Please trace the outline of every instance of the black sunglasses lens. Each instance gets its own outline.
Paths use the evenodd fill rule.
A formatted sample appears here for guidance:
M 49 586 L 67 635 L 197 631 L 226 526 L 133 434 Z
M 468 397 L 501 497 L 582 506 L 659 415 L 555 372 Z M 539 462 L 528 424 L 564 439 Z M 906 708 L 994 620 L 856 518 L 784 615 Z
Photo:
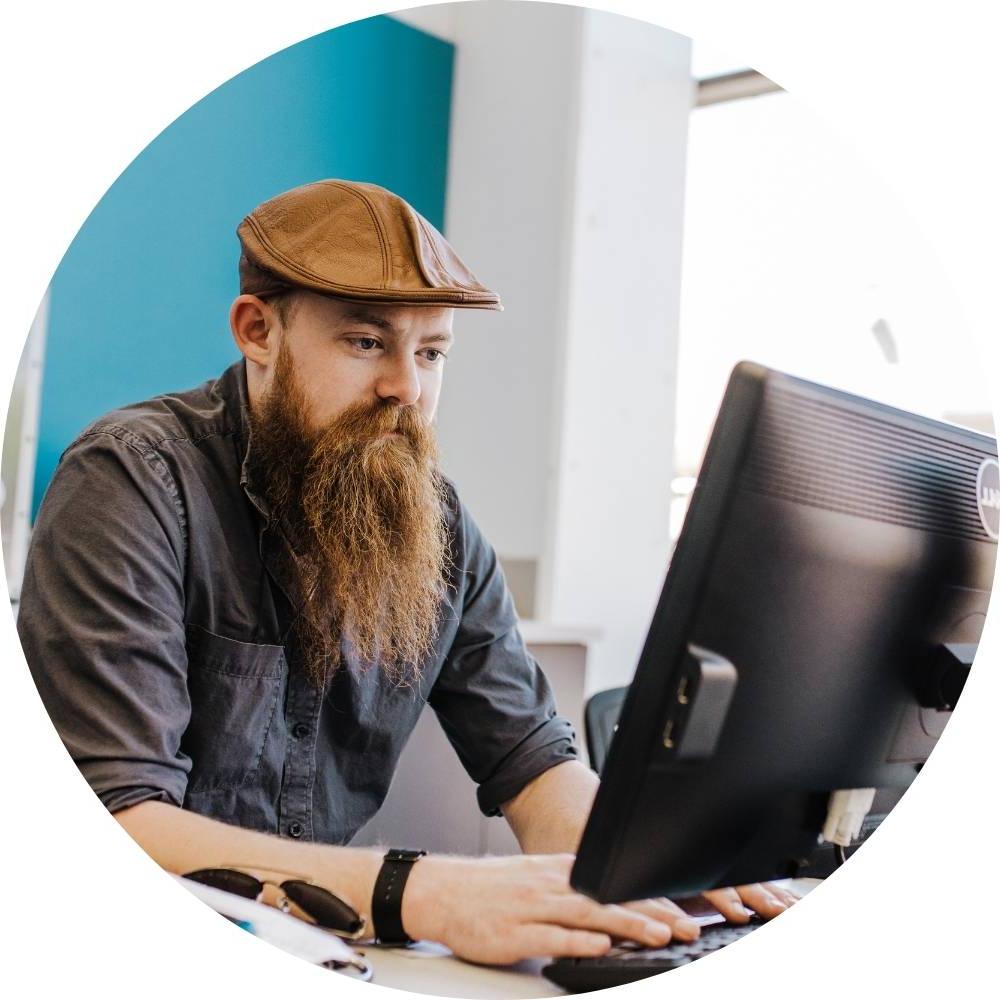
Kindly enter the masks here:
M 208 886 L 233 893 L 246 898 L 254 899 L 262 892 L 263 884 L 255 877 L 242 872 L 225 869 L 203 869 L 185 875 L 184 877 Z
M 355 910 L 324 888 L 301 881 L 285 881 L 281 887 L 288 898 L 314 919 L 319 926 L 332 930 L 354 934 L 360 933 L 365 923 Z

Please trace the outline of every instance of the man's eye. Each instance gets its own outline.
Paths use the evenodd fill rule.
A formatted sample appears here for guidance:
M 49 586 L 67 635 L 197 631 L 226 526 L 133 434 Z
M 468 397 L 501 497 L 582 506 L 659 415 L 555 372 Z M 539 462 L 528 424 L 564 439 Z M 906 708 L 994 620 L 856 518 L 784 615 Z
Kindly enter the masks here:
M 424 350 L 424 354 L 427 359 L 433 363 L 435 363 L 440 360 L 443 360 L 446 356 L 444 352 L 440 350 L 432 348 Z
M 360 350 L 364 352 L 369 352 L 378 346 L 379 342 L 375 338 L 369 337 L 361 337 L 352 339 L 352 344 Z

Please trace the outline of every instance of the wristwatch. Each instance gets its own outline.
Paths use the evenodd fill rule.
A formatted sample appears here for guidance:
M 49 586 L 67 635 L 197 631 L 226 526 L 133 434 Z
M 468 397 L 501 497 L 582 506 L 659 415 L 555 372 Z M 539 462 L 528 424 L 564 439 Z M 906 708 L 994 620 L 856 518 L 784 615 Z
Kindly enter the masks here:
M 390 849 L 384 856 L 382 865 L 374 886 L 371 911 L 375 941 L 380 945 L 402 947 L 414 943 L 403 929 L 401 911 L 403 890 L 415 862 L 428 853 L 423 850 Z

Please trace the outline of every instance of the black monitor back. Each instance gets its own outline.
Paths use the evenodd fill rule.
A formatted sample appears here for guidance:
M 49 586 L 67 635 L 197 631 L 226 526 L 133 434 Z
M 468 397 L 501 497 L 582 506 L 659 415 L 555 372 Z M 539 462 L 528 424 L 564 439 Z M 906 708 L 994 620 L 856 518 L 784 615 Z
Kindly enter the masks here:
M 797 874 L 806 868 L 824 821 L 830 791 L 843 788 L 905 789 L 934 745 L 951 713 L 921 694 L 941 672 L 947 650 L 974 651 L 985 618 L 997 557 L 991 483 L 997 470 L 996 440 L 743 362 L 731 377 L 659 602 L 622 713 L 572 875 L 573 886 L 604 902 L 676 894 Z

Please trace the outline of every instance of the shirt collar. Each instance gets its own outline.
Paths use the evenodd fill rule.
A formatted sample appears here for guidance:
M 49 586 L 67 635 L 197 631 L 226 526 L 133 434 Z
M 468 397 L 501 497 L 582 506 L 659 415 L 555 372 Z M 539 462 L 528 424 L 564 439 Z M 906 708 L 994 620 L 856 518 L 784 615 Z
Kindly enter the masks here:
M 235 441 L 240 462 L 240 485 L 254 506 L 269 523 L 271 519 L 271 509 L 262 486 L 254 475 L 251 458 L 253 445 L 245 359 L 241 359 L 226 370 L 218 380 L 217 387 L 226 408 L 230 424 L 235 429 Z

